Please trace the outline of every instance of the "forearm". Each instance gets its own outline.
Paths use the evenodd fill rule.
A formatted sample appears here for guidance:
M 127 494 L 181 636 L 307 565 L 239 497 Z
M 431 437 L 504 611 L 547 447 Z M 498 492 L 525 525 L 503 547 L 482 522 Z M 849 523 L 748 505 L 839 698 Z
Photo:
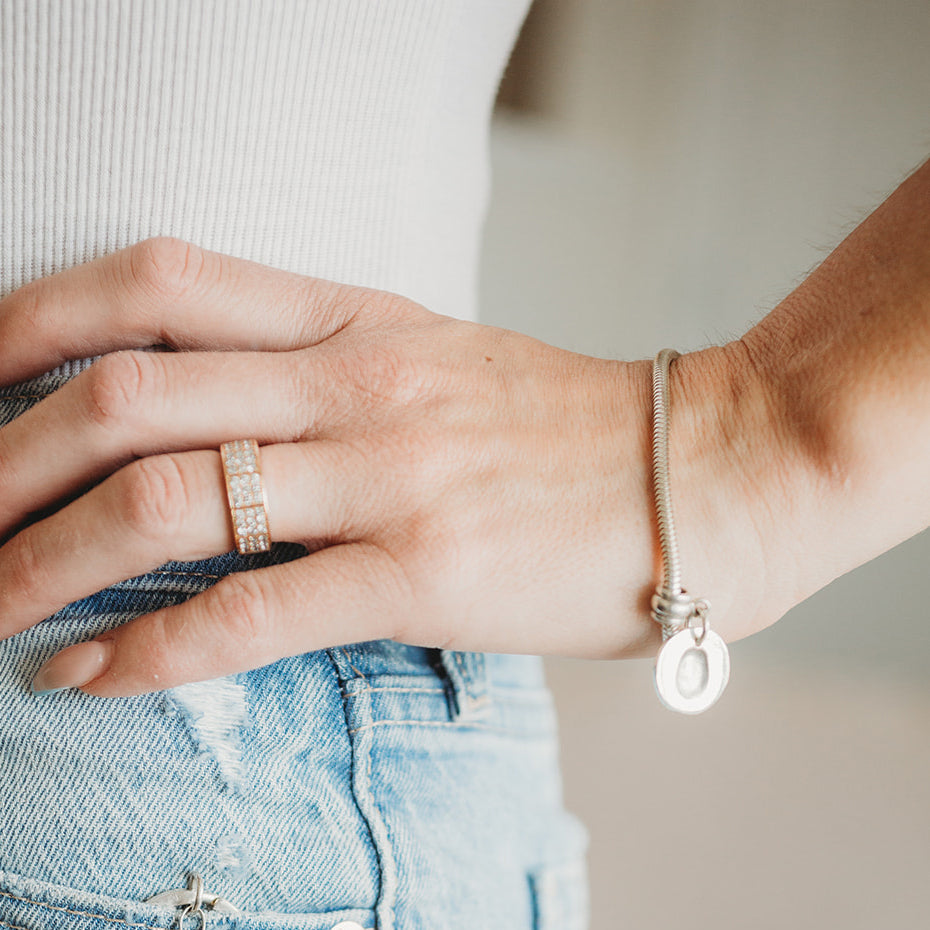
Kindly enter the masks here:
M 909 178 L 824 261 L 797 289 L 740 340 L 680 357 L 671 367 L 670 465 L 685 585 L 694 596 L 707 596 L 714 606 L 713 621 L 727 639 L 737 639 L 773 623 L 816 590 L 930 525 L 930 162 Z M 644 396 L 648 388 L 648 363 L 638 375 Z
M 673 365 L 673 389 L 681 399 L 677 441 L 673 422 L 671 456 L 694 502 L 684 502 L 683 559 L 695 563 L 695 593 L 721 591 L 723 630 L 732 639 L 763 628 L 824 585 L 930 525 L 930 166 L 929 162 L 912 175 L 791 294 L 744 337 L 725 346 L 685 356 Z
M 806 562 L 807 576 L 797 579 L 805 595 L 930 525 L 930 161 L 911 176 L 829 256 L 796 291 L 741 340 L 767 386 L 786 438 L 808 467 L 818 496 L 810 504 L 820 532 L 808 527 L 824 555 Z

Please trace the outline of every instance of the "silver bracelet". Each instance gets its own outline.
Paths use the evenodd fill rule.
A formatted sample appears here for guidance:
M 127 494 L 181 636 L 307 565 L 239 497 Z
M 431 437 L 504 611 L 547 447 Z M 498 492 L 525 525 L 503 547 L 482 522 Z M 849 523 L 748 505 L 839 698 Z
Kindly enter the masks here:
M 675 350 L 666 348 L 656 355 L 653 367 L 653 479 L 659 534 L 663 563 L 663 578 L 651 600 L 651 617 L 662 626 L 663 643 L 655 665 L 655 687 L 661 702 L 671 710 L 687 714 L 700 713 L 712 706 L 724 692 L 729 676 L 729 652 L 723 639 L 710 628 L 708 618 L 710 604 L 705 598 L 692 598 L 681 586 L 681 572 L 672 509 L 668 462 L 668 374 L 670 363 L 681 354 Z

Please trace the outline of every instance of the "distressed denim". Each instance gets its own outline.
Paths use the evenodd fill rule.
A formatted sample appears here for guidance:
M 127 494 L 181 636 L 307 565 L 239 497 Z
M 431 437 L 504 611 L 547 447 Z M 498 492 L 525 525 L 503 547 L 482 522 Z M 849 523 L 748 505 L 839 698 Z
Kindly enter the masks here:
M 381 640 L 350 644 L 289 658 L 247 673 L 132 698 L 99 700 L 72 690 L 36 698 L 28 687 L 35 672 L 54 652 L 141 614 L 198 594 L 225 574 L 304 555 L 297 545 L 276 545 L 268 555 L 243 557 L 233 553 L 195 563 L 174 562 L 81 600 L 0 645 L 0 927 L 21 930 L 108 930 L 179 927 L 179 909 L 143 903 L 152 895 L 184 886 L 192 873 L 242 912 L 238 917 L 207 910 L 203 923 L 212 930 L 330 930 L 342 920 L 381 930 L 586 929 L 588 922 L 585 826 L 563 807 L 555 711 L 539 657 L 432 649 Z M 6 423 L 88 365 L 71 363 L 27 384 L 0 390 L 0 424 Z

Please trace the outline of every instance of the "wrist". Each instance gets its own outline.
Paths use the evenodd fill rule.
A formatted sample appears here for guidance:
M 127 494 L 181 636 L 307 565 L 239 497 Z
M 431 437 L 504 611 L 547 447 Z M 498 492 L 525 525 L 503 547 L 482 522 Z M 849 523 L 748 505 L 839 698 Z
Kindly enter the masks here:
M 739 639 L 772 624 L 798 602 L 800 540 L 809 511 L 811 481 L 801 456 L 795 453 L 779 417 L 767 379 L 741 341 L 682 355 L 672 363 L 669 375 L 669 465 L 672 499 L 681 559 L 683 586 L 691 596 L 706 598 L 711 604 L 710 623 L 725 640 Z
M 930 431 L 926 430 L 930 408 L 927 325 L 930 298 L 914 298 L 916 309 L 890 291 L 880 299 L 851 293 L 838 297 L 826 263 L 739 341 L 764 385 L 784 449 L 791 450 L 794 474 L 803 476 L 806 506 L 796 533 L 798 570 L 795 604 L 835 579 L 922 531 L 930 524 Z M 876 327 L 871 317 L 883 314 L 887 317 Z M 842 314 L 831 311 L 834 304 L 843 307 Z

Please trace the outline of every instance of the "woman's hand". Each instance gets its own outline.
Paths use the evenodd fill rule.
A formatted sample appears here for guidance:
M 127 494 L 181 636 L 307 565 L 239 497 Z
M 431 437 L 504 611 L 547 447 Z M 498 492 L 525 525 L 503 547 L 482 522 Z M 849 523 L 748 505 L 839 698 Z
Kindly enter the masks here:
M 5 383 L 21 381 L 71 358 L 110 354 L 0 431 L 0 535 L 12 533 L 30 513 L 56 505 L 61 509 L 15 533 L 0 550 L 0 636 L 11 636 L 83 596 L 176 559 L 195 560 L 231 550 L 233 539 L 218 448 L 223 441 L 254 437 L 262 447 L 271 538 L 304 544 L 311 554 L 289 563 L 231 575 L 188 602 L 151 613 L 60 653 L 40 672 L 37 688 L 80 686 L 96 696 L 130 695 L 246 670 L 305 651 L 378 638 L 456 649 L 609 658 L 654 654 L 661 640 L 647 608 L 659 571 L 650 478 L 651 364 L 606 361 L 567 352 L 511 332 L 442 317 L 396 295 L 303 277 L 204 250 L 174 239 L 155 239 L 31 284 L 0 301 L 0 372 Z M 671 473 L 687 586 L 713 602 L 711 621 L 729 639 L 776 620 L 783 605 L 762 607 L 764 585 L 747 592 L 730 570 L 771 574 L 762 543 L 770 527 L 751 495 L 777 485 L 780 470 L 738 430 L 764 408 L 736 345 L 680 358 L 673 367 Z M 164 343 L 176 352 L 118 351 Z

